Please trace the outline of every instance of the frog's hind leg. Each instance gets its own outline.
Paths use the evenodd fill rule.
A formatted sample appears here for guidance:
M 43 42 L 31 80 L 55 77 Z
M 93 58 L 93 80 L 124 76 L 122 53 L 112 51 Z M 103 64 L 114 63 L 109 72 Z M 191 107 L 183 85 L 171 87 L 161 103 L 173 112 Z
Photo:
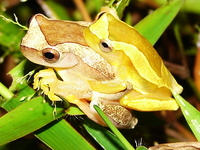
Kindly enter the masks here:
M 120 100 L 120 104 L 125 107 L 128 108 L 135 110 L 142 111 L 153 111 L 170 110 L 177 110 L 179 107 L 175 100 L 176 99 L 174 99 L 168 95 L 155 93 L 151 94 L 142 94 L 135 91 L 132 91 L 126 95 L 122 98 Z
M 69 96 L 67 96 L 66 99 L 67 101 L 76 105 L 83 111 L 86 116 L 95 122 L 103 126 L 106 126 L 105 122 L 102 119 L 96 111 L 94 111 L 90 108 L 90 104 L 87 100 L 83 99 L 79 99 L 77 98 L 73 95 Z

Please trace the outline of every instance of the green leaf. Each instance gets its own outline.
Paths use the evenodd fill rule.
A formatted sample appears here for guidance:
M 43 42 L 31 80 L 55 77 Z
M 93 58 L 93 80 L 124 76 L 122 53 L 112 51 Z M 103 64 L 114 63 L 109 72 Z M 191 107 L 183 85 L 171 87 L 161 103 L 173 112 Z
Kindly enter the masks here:
M 190 12 L 199 14 L 200 12 L 199 5 L 200 7 L 200 1 L 198 0 L 187 0 L 181 9 L 181 11 Z M 166 2 L 166 0 L 153 0 L 160 5 L 167 3 Z
M 29 97 L 33 98 L 32 97 L 35 92 L 35 91 L 26 84 L 19 84 L 15 87 L 18 88 L 18 92 L 16 97 L 16 95 L 11 99 L 4 102 L 1 106 L 3 108 L 7 111 L 10 111 L 14 109 L 18 106 L 22 104 L 23 103 L 25 99 L 29 99 Z
M 152 13 L 146 17 L 136 25 L 134 27 L 147 39 L 148 39 L 151 44 L 154 45 L 159 38 L 172 21 L 175 17 L 184 3 L 186 1 L 184 0 L 172 0 L 174 1 L 169 1 L 168 3 L 161 7 L 156 10 Z
M 43 103 L 43 99 L 42 97 L 38 97 L 24 103 L 5 115 L 0 118 L 0 138 L 1 136 L 0 145 L 1 145 L 5 144 L 19 138 L 32 132 L 38 129 L 56 119 L 64 115 L 66 115 L 65 114 L 62 108 L 57 107 L 56 110 L 56 114 L 53 114 L 54 110 L 55 112 L 54 107 L 50 106 L 49 103 Z
M 90 145 L 72 126 L 67 122 L 63 119 L 59 121 L 57 120 L 51 123 L 40 129 L 35 132 L 36 136 L 37 137 L 52 149 L 59 150 L 63 150 L 67 149 L 74 150 L 95 150 L 95 148 Z
M 177 102 L 180 107 L 183 114 L 187 122 L 195 136 L 198 140 L 199 142 L 200 140 L 200 112 L 189 103 L 187 101 L 174 91 L 172 91 L 172 93 Z
M 101 146 L 104 150 L 117 150 L 122 149 L 120 150 L 126 149 L 119 139 L 112 133 L 108 130 L 100 125 L 95 123 L 89 119 L 88 118 L 84 118 L 83 123 L 83 125 L 88 132 Z

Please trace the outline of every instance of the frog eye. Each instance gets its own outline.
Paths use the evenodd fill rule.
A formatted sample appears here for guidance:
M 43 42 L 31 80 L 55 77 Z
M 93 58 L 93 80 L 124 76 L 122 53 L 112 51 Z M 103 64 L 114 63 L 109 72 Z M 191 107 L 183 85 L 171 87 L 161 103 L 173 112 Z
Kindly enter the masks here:
M 44 49 L 42 51 L 43 58 L 46 62 L 50 63 L 54 63 L 58 61 L 60 57 L 60 55 L 58 51 L 54 49 L 48 48 Z
M 110 45 L 109 41 L 105 40 L 101 40 L 100 44 L 100 48 L 102 51 L 107 53 L 112 51 L 113 49 L 114 48 Z

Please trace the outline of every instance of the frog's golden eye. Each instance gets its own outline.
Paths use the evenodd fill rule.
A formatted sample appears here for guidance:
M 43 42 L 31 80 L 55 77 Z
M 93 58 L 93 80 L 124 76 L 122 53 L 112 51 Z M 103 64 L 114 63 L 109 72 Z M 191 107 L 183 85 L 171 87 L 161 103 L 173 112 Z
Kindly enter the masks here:
M 60 57 L 60 55 L 58 51 L 54 49 L 48 48 L 44 49 L 42 51 L 43 58 L 46 62 L 50 63 L 54 63 L 58 61 Z
M 114 48 L 110 45 L 109 41 L 105 40 L 101 40 L 100 43 L 100 48 L 102 51 L 107 53 L 112 51 L 113 49 Z

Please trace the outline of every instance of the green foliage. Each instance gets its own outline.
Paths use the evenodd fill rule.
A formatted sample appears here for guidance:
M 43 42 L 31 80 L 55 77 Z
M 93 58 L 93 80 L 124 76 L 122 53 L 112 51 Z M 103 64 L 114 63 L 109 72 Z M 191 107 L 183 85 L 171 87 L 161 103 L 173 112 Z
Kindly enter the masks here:
M 19 45 L 20 42 L 25 33 L 23 29 L 22 31 L 22 28 L 16 24 L 14 24 L 11 20 L 6 18 L 7 15 L 3 13 L 2 15 L 0 12 L 0 42 L 2 49 L 4 53 L 3 56 L 0 57 L 2 61 L 6 56 L 11 54 L 15 56 L 16 57 L 21 57 L 22 55 L 22 54 L 18 52 L 20 52 Z
M 180 0 L 182 1 L 176 0 L 173 1 L 169 1 L 171 2 L 167 3 L 158 9 L 154 11 L 151 15 L 149 15 L 137 24 L 135 27 L 146 39 L 148 39 L 151 44 L 154 45 L 159 38 L 172 21 L 177 14 L 181 8 L 182 5 L 184 4 L 185 0 Z M 148 24 L 148 28 L 144 28 L 145 23 L 146 24 Z
M 200 119 L 199 115 L 200 117 L 200 112 L 184 99 L 179 95 L 176 92 L 172 91 L 173 94 L 182 111 L 183 114 L 187 122 L 194 134 L 198 141 L 200 141 Z

